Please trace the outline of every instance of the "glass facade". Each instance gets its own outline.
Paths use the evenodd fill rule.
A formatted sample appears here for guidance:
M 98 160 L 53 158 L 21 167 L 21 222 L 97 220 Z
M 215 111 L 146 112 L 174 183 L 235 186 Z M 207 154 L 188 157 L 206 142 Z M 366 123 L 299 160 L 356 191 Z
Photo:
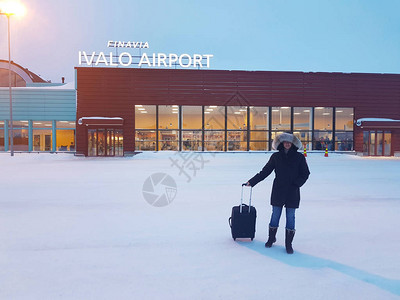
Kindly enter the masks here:
M 291 111 L 290 107 L 272 107 L 271 120 L 272 118 L 272 130 L 278 132 L 287 131 L 291 130 Z
M 293 107 L 293 132 L 295 136 L 299 138 L 302 143 L 304 148 L 308 150 L 312 150 L 312 140 L 313 120 L 312 107 Z
M 249 135 L 250 133 L 249 150 L 260 151 L 268 149 L 269 133 L 268 131 L 269 127 L 269 107 L 249 107 L 250 122 L 249 126 L 250 130 Z
M 156 139 L 157 119 L 157 105 L 135 105 L 135 140 L 136 150 L 151 151 L 155 151 L 159 149 L 156 145 L 157 137 Z
M 117 129 L 99 128 L 97 129 L 88 129 L 88 156 L 123 156 L 123 129 Z
M 226 106 L 205 106 L 204 109 L 204 151 L 225 151 L 225 124 Z
M 182 128 L 181 149 L 184 151 L 202 151 L 202 147 L 203 133 L 202 129 L 203 119 L 203 106 L 181 106 L 182 114 Z
M 248 121 L 247 119 L 248 115 L 247 110 L 248 110 L 246 106 L 226 106 L 227 118 L 227 151 L 247 151 L 247 137 L 248 131 L 247 133 Z
M 164 150 L 177 151 L 178 149 L 179 138 L 178 134 L 179 124 L 179 106 L 175 105 L 168 106 L 162 105 L 158 105 L 158 126 L 159 130 L 158 143 L 158 150 Z
M 29 151 L 29 121 L 13 121 L 13 139 L 14 151 Z M 11 136 L 11 131 L 9 128 L 9 137 Z M 10 143 L 10 139 L 9 138 L 9 143 Z
M 327 149 L 331 152 L 334 148 L 333 135 L 333 120 L 334 116 L 332 107 L 314 107 L 314 126 L 313 149 L 316 150 L 323 150 Z
M 16 151 L 29 152 L 33 151 L 38 152 L 75 152 L 75 121 L 53 121 L 31 120 L 19 120 L 17 121 L 13 121 L 13 150 Z M 11 138 L 11 130 L 9 122 L 10 121 L 4 120 L 0 122 L 0 151 L 10 151 Z
M 57 121 L 56 124 L 56 147 L 57 151 L 75 151 L 75 122 L 69 121 Z
M 390 131 L 371 130 L 373 131 L 363 131 L 363 155 L 368 156 L 392 156 L 391 152 L 392 148 L 391 146 L 392 140 L 391 141 L 392 135 Z
M 353 150 L 354 139 L 353 136 L 354 124 L 353 120 L 354 116 L 354 110 L 351 108 L 335 108 L 335 150 L 346 151 Z
M 32 137 L 33 135 L 33 151 L 52 151 L 52 122 L 50 121 L 34 121 L 33 124 Z
M 136 150 L 143 151 L 157 151 L 161 150 L 184 151 L 266 151 L 271 150 L 271 143 L 276 135 L 288 131 L 293 132 L 308 150 L 327 150 L 353 151 L 353 126 L 354 108 L 316 107 L 267 107 L 245 106 L 221 106 L 135 105 L 135 132 Z

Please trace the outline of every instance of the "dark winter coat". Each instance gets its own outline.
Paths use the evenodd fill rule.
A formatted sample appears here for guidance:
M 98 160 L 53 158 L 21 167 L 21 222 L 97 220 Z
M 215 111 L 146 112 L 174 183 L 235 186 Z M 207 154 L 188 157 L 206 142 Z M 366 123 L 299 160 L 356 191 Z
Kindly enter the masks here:
M 280 207 L 285 206 L 289 208 L 298 208 L 300 200 L 300 188 L 307 180 L 310 173 L 305 158 L 301 153 L 297 152 L 298 148 L 293 144 L 286 155 L 283 144 L 280 144 L 278 148 L 279 152 L 273 153 L 268 162 L 259 173 L 249 180 L 250 185 L 253 187 L 259 182 L 263 180 L 274 171 L 276 175 L 273 184 L 271 196 L 271 205 Z

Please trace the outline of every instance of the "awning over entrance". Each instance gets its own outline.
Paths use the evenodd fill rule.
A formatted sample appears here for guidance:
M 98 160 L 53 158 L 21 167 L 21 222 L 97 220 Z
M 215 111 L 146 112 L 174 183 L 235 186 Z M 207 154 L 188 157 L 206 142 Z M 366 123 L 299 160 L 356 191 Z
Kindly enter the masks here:
M 90 125 L 97 126 L 122 126 L 124 121 L 123 118 L 119 117 L 81 117 L 78 121 L 79 126 L 80 125 L 84 125 L 88 126 Z
M 370 128 L 389 129 L 400 129 L 400 120 L 397 120 L 385 118 L 361 118 L 357 120 L 356 121 L 356 125 L 362 128 Z

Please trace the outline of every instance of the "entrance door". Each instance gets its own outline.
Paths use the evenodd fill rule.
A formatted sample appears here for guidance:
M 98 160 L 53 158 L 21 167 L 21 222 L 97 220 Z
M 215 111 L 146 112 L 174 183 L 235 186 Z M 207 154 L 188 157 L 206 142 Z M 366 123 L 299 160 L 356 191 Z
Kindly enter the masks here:
M 373 156 L 391 156 L 391 131 L 384 131 L 375 130 L 371 131 L 363 131 L 363 149 L 364 155 Z
M 115 129 L 101 128 L 99 129 L 88 129 L 88 156 L 123 156 L 123 133 L 122 129 Z

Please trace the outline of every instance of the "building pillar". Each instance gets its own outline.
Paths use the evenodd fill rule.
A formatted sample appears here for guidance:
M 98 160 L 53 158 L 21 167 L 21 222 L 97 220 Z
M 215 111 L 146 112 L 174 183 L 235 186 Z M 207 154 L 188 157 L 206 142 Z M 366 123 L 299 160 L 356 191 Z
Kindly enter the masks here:
M 29 120 L 28 123 L 28 151 L 31 152 L 33 151 L 33 124 L 32 120 Z
M 57 150 L 56 133 L 56 122 L 54 119 L 52 122 L 52 152 L 56 152 Z
M 5 151 L 9 151 L 9 120 L 5 120 L 4 123 L 4 141 Z

